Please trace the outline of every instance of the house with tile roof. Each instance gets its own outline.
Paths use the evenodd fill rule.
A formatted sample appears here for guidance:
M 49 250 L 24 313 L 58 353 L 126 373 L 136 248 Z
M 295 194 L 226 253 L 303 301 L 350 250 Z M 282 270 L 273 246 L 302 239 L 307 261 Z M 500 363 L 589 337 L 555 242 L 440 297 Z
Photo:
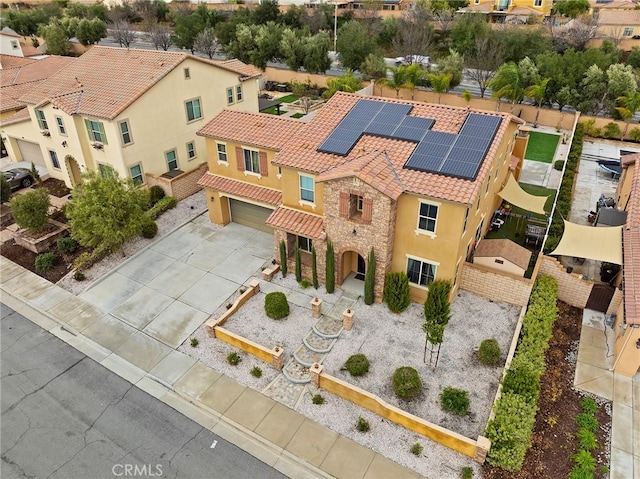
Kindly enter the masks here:
M 366 271 L 369 253 L 373 249 L 376 259 L 375 298 L 381 302 L 386 272 L 405 271 L 409 275 L 412 299 L 419 301 L 425 300 L 429 283 L 437 278 L 452 280 L 456 292 L 463 266 L 488 228 L 493 212 L 501 202 L 497 194 L 505 184 L 511 169 L 514 146 L 528 137 L 518 135 L 518 127 L 524 122 L 508 114 L 337 92 L 309 122 L 267 115 L 224 110 L 197 133 L 207 138 L 208 171 L 198 183 L 205 188 L 211 222 L 223 225 L 233 221 L 274 233 L 274 258 L 279 261 L 278 246 L 284 240 L 292 270 L 295 247 L 301 251 L 304 276 L 311 277 L 311 250 L 316 250 L 318 278 L 324 280 L 327 240 L 334 244 L 337 285 L 349 278 L 362 279 Z
M 470 0 L 468 5 L 460 10 L 461 12 L 482 13 L 488 15 L 489 19 L 492 23 L 526 23 L 530 18 L 534 18 L 539 22 L 550 15 L 553 5 L 553 0 Z
M 640 10 L 618 9 L 604 9 L 597 12 L 597 30 L 596 37 L 591 41 L 589 45 L 598 46 L 605 40 L 613 40 L 623 51 L 629 51 L 635 46 L 640 46 Z
M 16 100 L 27 108 L 0 122 L 0 130 L 12 160 L 32 162 L 46 166 L 50 176 L 63 180 L 69 187 L 79 183 L 83 172 L 92 171 L 132 178 L 135 184 L 150 183 L 160 178 L 174 178 L 202 168 L 205 161 L 205 140 L 195 134 L 208 120 L 224 108 L 240 111 L 258 111 L 258 70 L 235 60 L 214 61 L 179 52 L 152 51 L 95 46 L 80 57 L 22 94 Z

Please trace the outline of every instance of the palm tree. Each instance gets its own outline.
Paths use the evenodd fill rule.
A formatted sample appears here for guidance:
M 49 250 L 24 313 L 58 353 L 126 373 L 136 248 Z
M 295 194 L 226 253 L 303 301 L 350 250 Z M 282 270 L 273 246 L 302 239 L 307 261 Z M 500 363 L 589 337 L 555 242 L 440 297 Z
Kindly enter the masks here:
M 407 81 L 407 66 L 402 65 L 398 67 L 391 67 L 387 70 L 392 74 L 389 78 L 388 76 L 381 80 L 381 84 L 393 89 L 396 91 L 396 98 L 399 98 L 399 90 L 408 86 Z
M 411 100 L 413 100 L 416 87 L 421 80 L 425 78 L 425 72 L 419 64 L 414 63 L 406 67 L 406 85 L 411 91 Z
M 545 97 L 546 89 L 547 85 L 551 79 L 550 78 L 546 78 L 536 82 L 532 85 L 525 89 L 524 93 L 527 97 L 531 98 L 536 102 L 537 108 L 535 120 L 533 126 L 535 128 L 537 128 L 539 115 L 542 103 Z
M 621 118 L 625 121 L 625 128 L 621 140 L 626 136 L 630 121 L 633 117 L 640 107 L 640 92 L 628 92 L 627 95 L 619 97 L 616 101 L 620 106 L 616 107 L 616 111 L 620 114 Z
M 441 94 L 445 92 L 449 89 L 452 77 L 453 76 L 450 74 L 439 73 L 437 74 L 428 73 L 427 76 L 433 91 L 438 94 L 438 102 L 440 104 Z
M 469 111 L 470 107 L 470 103 L 473 97 L 472 93 L 467 89 L 464 89 L 462 93 L 462 95 L 467 104 L 467 108 Z
M 493 79 L 488 83 L 493 92 L 492 96 L 497 99 L 497 108 L 499 111 L 501 98 L 506 98 L 512 102 L 511 113 L 513 113 L 516 102 L 521 100 L 523 95 L 523 90 L 521 86 L 519 73 L 517 65 L 513 62 L 509 62 L 500 66 Z

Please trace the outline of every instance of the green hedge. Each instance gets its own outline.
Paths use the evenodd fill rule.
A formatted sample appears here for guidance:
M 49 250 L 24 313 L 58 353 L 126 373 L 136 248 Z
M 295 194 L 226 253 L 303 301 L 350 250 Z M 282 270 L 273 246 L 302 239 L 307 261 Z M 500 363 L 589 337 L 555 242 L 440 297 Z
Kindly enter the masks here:
M 155 220 L 164 212 L 177 206 L 177 201 L 175 197 L 170 196 L 166 196 L 158 200 L 148 211 L 147 209 L 147 214 L 151 219 Z
M 540 276 L 536 281 L 531 295 L 528 309 L 523 319 L 521 335 L 515 356 L 503 381 L 502 394 L 494 409 L 495 417 L 489 423 L 484 435 L 493 442 L 487 457 L 489 463 L 509 471 L 515 471 L 521 468 L 526 452 L 529 448 L 537 410 L 540 378 L 545 368 L 545 355 L 553 330 L 553 324 L 557 316 L 557 281 L 549 276 Z

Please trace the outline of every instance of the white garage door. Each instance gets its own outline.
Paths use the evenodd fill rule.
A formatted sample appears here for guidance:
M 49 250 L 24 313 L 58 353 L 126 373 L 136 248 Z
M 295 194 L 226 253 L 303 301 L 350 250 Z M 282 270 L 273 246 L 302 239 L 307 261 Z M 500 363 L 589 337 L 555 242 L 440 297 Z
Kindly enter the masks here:
M 20 151 L 22 157 L 22 161 L 31 162 L 37 165 L 46 167 L 46 166 L 40 147 L 37 143 L 34 143 L 23 140 L 17 140 L 18 147 Z
M 231 214 L 231 220 L 236 223 L 254 228 L 264 232 L 273 233 L 273 229 L 264 223 L 274 210 L 233 199 L 229 199 L 230 210 Z

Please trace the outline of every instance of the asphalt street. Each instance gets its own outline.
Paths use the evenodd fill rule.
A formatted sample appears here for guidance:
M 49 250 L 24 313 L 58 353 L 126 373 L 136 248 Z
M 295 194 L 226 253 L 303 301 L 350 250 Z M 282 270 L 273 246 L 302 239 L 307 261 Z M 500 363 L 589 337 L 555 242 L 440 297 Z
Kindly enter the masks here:
M 281 478 L 285 476 L 121 378 L 6 306 L 0 303 L 1 445 L 1 464 L 0 475 L 3 479 L 16 478 L 39 478 L 82 479 L 127 477 L 166 478 Z

